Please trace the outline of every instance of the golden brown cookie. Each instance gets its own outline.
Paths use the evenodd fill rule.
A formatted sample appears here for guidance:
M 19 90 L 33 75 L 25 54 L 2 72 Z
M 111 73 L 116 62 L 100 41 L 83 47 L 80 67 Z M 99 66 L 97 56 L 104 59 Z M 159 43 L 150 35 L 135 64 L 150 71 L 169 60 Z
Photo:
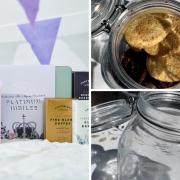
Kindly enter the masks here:
M 180 17 L 178 17 L 178 21 L 177 19 L 174 24 L 174 28 L 172 29 L 173 31 L 179 39 L 179 43 L 180 41 Z M 178 53 L 180 53 L 180 43 L 179 46 L 177 50 L 175 51 Z
M 163 40 L 167 35 L 169 31 L 170 27 L 170 23 L 169 22 L 162 19 L 158 19 L 157 17 L 150 14 L 146 14 L 135 18 L 127 25 L 127 28 L 125 32 L 125 38 L 127 42 L 131 47 L 136 48 L 139 50 L 140 50 L 146 47 L 151 47 L 157 44 Z
M 172 33 L 169 33 L 167 37 L 160 43 L 158 55 L 161 56 L 162 56 L 169 53 L 177 53 L 179 51 L 180 43 L 180 38 L 175 33 L 171 32 Z
M 143 47 L 151 47 L 157 44 L 163 40 L 167 35 L 169 31 L 170 26 L 169 23 L 168 23 L 164 21 L 160 21 L 159 19 L 152 15 L 146 15 L 148 16 L 144 16 L 144 18 L 140 19 L 137 27 L 136 28 L 137 34 L 139 35 L 141 42 L 141 43 Z
M 153 15 L 159 19 L 160 20 L 164 20 L 162 21 L 167 22 L 171 25 L 171 29 L 173 29 L 175 27 L 179 20 L 179 17 L 178 16 L 174 14 L 162 13 L 152 13 L 152 15 Z
M 151 56 L 147 59 L 147 67 L 148 71 L 152 77 L 160 81 L 165 82 L 173 82 L 180 81 L 180 58 L 179 54 L 169 54 L 161 57 Z
M 159 50 L 159 44 L 156 44 L 156 45 L 149 47 L 145 47 L 144 50 L 150 55 L 154 56 L 158 54 Z
M 173 30 L 177 35 L 180 39 L 180 17 L 178 21 L 176 21 L 176 24 L 175 22 Z
M 143 17 L 138 17 L 140 18 L 137 18 L 130 22 L 128 25 L 124 35 L 126 40 L 129 45 L 135 49 L 139 50 L 138 51 L 142 49 L 143 48 L 141 39 L 140 39 L 138 34 L 136 30 L 136 25 L 137 27 L 139 20 Z
M 149 55 L 156 56 L 161 56 L 171 53 L 177 53 L 180 49 L 180 39 L 174 32 L 170 32 L 164 40 L 158 44 L 155 45 L 151 47 L 145 47 L 144 49 Z
M 156 12 L 150 14 L 154 15 L 153 16 L 164 19 L 168 18 L 170 16 L 166 13 L 158 12 L 154 13 Z

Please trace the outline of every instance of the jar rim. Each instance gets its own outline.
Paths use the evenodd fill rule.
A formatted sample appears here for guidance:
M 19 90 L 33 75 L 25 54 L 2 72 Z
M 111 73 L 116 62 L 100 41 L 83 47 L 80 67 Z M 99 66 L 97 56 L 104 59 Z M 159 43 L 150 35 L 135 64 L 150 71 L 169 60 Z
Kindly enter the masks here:
M 119 99 L 117 100 L 109 101 L 105 103 L 100 104 L 92 107 L 91 110 L 91 128 L 92 132 L 96 132 L 112 128 L 113 127 L 115 127 L 128 121 L 134 112 L 132 112 L 132 108 L 131 108 L 130 104 L 127 99 Z
M 152 91 L 150 92 L 141 92 L 138 99 L 137 106 L 137 110 L 145 119 L 146 120 L 154 124 L 155 125 L 159 126 L 168 130 L 180 132 L 180 96 L 180 92 L 172 91 L 160 91 L 158 92 Z M 165 106 L 160 107 L 153 104 L 151 103 L 156 101 L 158 103 L 162 102 L 161 103 L 165 104 Z M 176 106 L 177 110 L 174 106 L 179 104 L 179 106 Z M 173 107 L 175 108 L 173 109 L 172 109 Z

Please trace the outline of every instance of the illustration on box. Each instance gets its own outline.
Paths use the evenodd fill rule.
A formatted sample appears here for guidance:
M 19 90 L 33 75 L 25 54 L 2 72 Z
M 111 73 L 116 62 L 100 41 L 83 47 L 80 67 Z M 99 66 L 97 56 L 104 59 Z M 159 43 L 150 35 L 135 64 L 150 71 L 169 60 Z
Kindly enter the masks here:
M 37 96 L 15 95 L 2 95 L 2 112 L 1 133 L 1 138 L 4 139 L 25 138 L 36 139 L 43 138 L 43 111 L 42 113 L 43 105 L 43 95 L 38 97 Z

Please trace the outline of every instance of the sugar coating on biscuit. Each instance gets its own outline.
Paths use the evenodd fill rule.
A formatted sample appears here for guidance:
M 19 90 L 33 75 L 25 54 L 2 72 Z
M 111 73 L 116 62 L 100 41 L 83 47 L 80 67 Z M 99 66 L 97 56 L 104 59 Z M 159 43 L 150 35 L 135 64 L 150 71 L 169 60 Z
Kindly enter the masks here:
M 169 53 L 175 53 L 179 51 L 180 47 L 180 38 L 178 38 L 178 37 L 174 32 L 170 32 L 172 33 L 169 33 L 165 39 L 159 43 L 151 47 L 147 47 L 143 49 L 150 55 L 155 56 L 161 56 L 165 55 Z
M 133 21 L 129 23 L 124 35 L 127 42 L 130 46 L 136 49 L 141 49 L 143 48 L 141 39 L 140 39 L 138 34 L 136 30 L 136 27 L 139 21 L 139 19 L 143 18 L 141 17 L 134 19 Z
M 149 47 L 145 47 L 144 50 L 150 55 L 154 56 L 158 54 L 159 50 L 159 44 L 156 44 L 156 45 Z
M 169 31 L 170 27 L 170 23 L 168 21 L 158 18 L 158 16 L 155 16 L 151 14 L 146 14 L 135 18 L 129 23 L 125 32 L 125 38 L 127 42 L 131 47 L 141 49 L 151 47 L 157 44 L 163 40 L 167 35 Z
M 168 54 L 168 55 L 160 57 L 152 56 L 149 57 L 147 61 L 147 67 L 148 71 L 152 77 L 160 81 L 165 82 L 173 82 L 180 81 L 180 58 L 179 54 Z
M 136 28 L 141 40 L 142 40 L 142 45 L 145 47 L 150 47 L 155 45 L 162 41 L 167 35 L 168 33 L 166 29 L 167 27 L 163 24 L 158 19 L 151 15 L 152 16 L 146 16 L 142 19 L 139 22 L 137 28 Z

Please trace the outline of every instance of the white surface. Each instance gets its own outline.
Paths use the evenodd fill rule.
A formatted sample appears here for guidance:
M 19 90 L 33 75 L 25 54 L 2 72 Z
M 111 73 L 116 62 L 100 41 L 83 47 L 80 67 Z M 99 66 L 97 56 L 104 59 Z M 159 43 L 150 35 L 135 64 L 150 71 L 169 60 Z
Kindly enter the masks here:
M 37 19 L 42 19 L 50 17 L 53 17 L 58 15 L 65 16 L 68 14 L 71 14 L 79 12 L 86 12 L 88 9 L 88 0 L 78 0 L 74 1 L 68 0 L 40 0 L 40 9 L 38 14 Z M 0 24 L 19 23 L 28 22 L 25 13 L 24 15 L 24 11 L 21 6 L 18 2 L 18 0 L 0 0 L 1 5 L 0 6 L 0 14 L 1 12 L 0 20 Z
M 6 143 L 0 144 L 0 160 L 1 164 L 0 173 L 0 179 L 13 180 L 73 180 L 88 180 L 88 146 L 84 145 L 73 144 L 63 143 L 49 143 L 48 141 L 34 140 L 27 141 L 22 141 Z
M 89 26 L 88 17 L 88 0 L 78 0 L 74 1 L 68 0 L 41 0 L 39 13 L 38 14 L 37 20 L 41 20 L 48 19 L 56 17 L 62 17 L 62 20 L 58 34 L 58 37 L 55 45 L 54 50 L 52 55 L 51 64 L 66 66 L 71 66 L 73 71 L 88 71 L 88 30 Z M 7 1 L 0 0 L 1 3 L 0 8 L 0 64 L 39 64 L 39 62 L 34 54 L 31 49 L 30 45 L 28 44 L 19 30 L 16 24 L 26 23 L 28 22 L 25 14 L 22 8 L 18 2 L 18 0 L 5 0 Z

